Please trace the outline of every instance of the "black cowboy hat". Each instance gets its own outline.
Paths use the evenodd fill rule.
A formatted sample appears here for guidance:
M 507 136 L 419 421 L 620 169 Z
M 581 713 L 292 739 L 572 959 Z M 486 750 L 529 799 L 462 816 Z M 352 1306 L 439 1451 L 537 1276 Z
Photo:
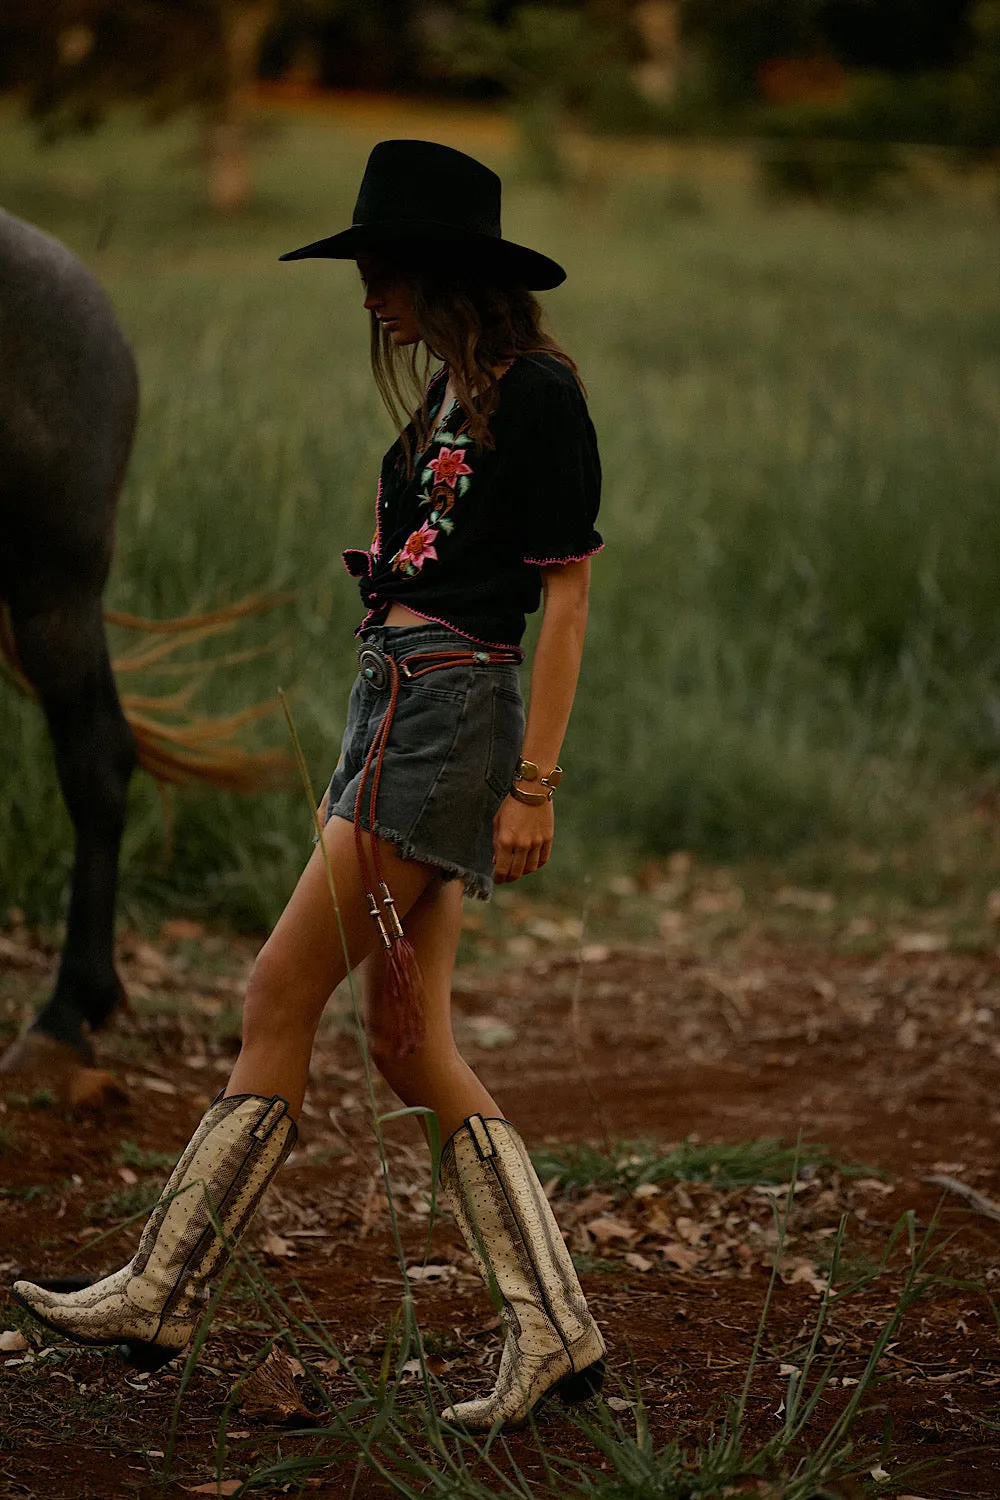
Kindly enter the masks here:
M 441 144 L 417 140 L 392 140 L 379 143 L 370 154 L 349 229 L 282 255 L 281 260 L 312 258 L 353 259 L 389 245 L 417 242 L 466 247 L 478 263 L 492 267 L 505 281 L 533 290 L 550 290 L 565 281 L 566 272 L 553 259 L 502 238 L 500 219 L 501 187 L 499 176 L 470 156 Z

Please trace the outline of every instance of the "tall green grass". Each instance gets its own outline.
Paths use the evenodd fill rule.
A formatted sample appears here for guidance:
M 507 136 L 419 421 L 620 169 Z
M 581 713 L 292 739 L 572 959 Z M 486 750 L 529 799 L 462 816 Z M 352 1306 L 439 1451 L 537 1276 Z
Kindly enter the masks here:
M 699 214 L 627 163 L 601 197 L 582 204 L 510 181 L 506 232 L 565 259 L 571 278 L 545 301 L 586 377 L 605 464 L 604 552 L 595 562 L 589 649 L 565 753 L 554 876 L 616 847 L 651 855 L 680 845 L 722 860 L 908 836 L 995 767 L 1000 716 L 996 612 L 1000 294 L 995 275 L 995 222 L 951 206 L 845 218 L 810 210 L 778 210 L 716 194 Z M 109 604 L 150 614 L 173 613 L 273 584 L 299 590 L 278 619 L 246 625 L 242 645 L 279 635 L 269 655 L 215 674 L 203 702 L 230 709 L 287 688 L 316 782 L 334 766 L 354 662 L 350 638 L 360 605 L 338 553 L 369 538 L 377 460 L 391 437 L 367 372 L 366 329 L 353 267 L 319 262 L 278 266 L 276 254 L 347 221 L 371 135 L 318 123 L 271 124 L 261 146 L 261 204 L 242 221 L 212 223 L 197 209 L 197 173 L 180 130 L 146 135 L 126 127 L 40 155 L 22 128 L 0 120 L 0 202 L 62 235 L 89 260 L 111 293 L 138 352 L 144 391 L 142 425 L 124 496 Z M 252 924 L 274 919 L 309 848 L 310 830 L 296 790 L 248 800 L 206 792 L 179 796 L 172 860 L 164 861 L 158 802 L 150 785 L 136 782 L 124 864 L 124 912 L 173 906 Z M 0 901 L 42 916 L 58 910 L 69 862 L 69 839 L 37 710 L 0 694 Z

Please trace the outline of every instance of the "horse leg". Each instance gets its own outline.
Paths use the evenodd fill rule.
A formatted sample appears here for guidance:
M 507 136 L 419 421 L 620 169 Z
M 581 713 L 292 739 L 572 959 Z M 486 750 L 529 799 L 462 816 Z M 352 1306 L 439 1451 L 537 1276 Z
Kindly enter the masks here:
M 54 994 L 33 1021 L 31 1029 L 74 1049 L 85 1062 L 93 1059 L 88 1035 L 106 1024 L 123 992 L 113 962 L 114 919 L 119 855 L 125 819 L 127 788 L 136 760 L 133 737 L 121 708 L 107 650 L 99 596 L 80 599 L 62 598 L 45 609 L 21 612 L 12 600 L 10 613 L 16 645 L 23 669 L 37 692 L 48 723 L 61 790 L 74 827 L 76 846 L 65 942 Z

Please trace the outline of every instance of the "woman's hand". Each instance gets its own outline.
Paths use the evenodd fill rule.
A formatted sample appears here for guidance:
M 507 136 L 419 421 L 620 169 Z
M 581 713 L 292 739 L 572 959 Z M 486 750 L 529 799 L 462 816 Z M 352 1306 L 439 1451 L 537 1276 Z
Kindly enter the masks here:
M 554 832 L 554 812 L 551 800 L 536 806 L 527 806 L 508 794 L 494 818 L 494 878 L 497 883 L 509 883 L 542 867 L 549 860 Z

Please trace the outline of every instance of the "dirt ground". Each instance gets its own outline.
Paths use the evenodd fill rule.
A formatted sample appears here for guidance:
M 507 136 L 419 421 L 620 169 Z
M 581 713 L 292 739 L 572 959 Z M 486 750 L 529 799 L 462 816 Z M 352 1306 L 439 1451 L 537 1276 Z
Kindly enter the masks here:
M 895 1304 L 908 1259 L 904 1234 L 879 1270 L 893 1228 L 909 1211 L 919 1241 L 933 1221 L 939 1279 L 911 1309 L 886 1353 L 857 1431 L 862 1449 L 888 1476 L 879 1489 L 931 1497 L 1000 1497 L 1000 1464 L 990 1423 L 1000 1418 L 1000 1347 L 991 1299 L 1000 1278 L 998 1123 L 1000 960 L 996 952 L 888 951 L 850 955 L 777 940 L 758 927 L 716 944 L 679 941 L 668 928 L 662 943 L 561 949 L 557 933 L 461 968 L 456 987 L 457 1030 L 464 1050 L 534 1149 L 565 1141 L 750 1142 L 765 1137 L 825 1143 L 828 1155 L 798 1182 L 784 1242 L 776 1245 L 772 1188 L 667 1181 L 645 1190 L 552 1184 L 553 1202 L 612 1350 L 608 1397 L 628 1421 L 638 1378 L 655 1438 L 703 1434 L 742 1384 L 776 1252 L 780 1275 L 747 1408 L 750 1440 L 769 1438 L 818 1313 L 838 1223 L 846 1214 L 846 1239 L 838 1285 L 862 1284 L 833 1303 L 822 1347 L 836 1363 L 814 1425 L 821 1434 L 855 1386 L 874 1338 Z M 69 1117 L 41 1093 L 8 1092 L 0 1108 L 0 1283 L 25 1274 L 109 1271 L 131 1254 L 142 1220 L 97 1239 L 143 1206 L 224 1077 L 238 1042 L 238 997 L 254 945 L 173 922 L 156 942 L 124 939 L 121 964 L 134 1005 L 103 1044 L 102 1058 L 128 1090 L 128 1102 L 100 1116 Z M 314 1451 L 322 1439 L 294 1436 L 225 1400 L 270 1331 L 240 1288 L 227 1295 L 179 1408 L 176 1454 L 168 1481 L 157 1481 L 179 1395 L 179 1367 L 143 1377 L 106 1352 L 74 1348 L 37 1332 L 0 1291 L 0 1330 L 27 1335 L 27 1346 L 0 1351 L 0 1497 L 181 1496 L 213 1480 L 220 1423 L 228 1447 L 220 1471 L 236 1481 L 275 1456 Z M 305 1338 L 299 1350 L 335 1403 L 354 1396 L 351 1370 L 377 1372 L 402 1289 L 366 1107 L 358 1045 L 341 1011 L 324 1029 L 299 1144 L 247 1240 L 250 1253 L 298 1317 L 321 1320 L 345 1364 Z M 435 1372 L 459 1396 L 483 1388 L 499 1350 L 496 1319 L 449 1216 L 439 1217 L 425 1264 L 430 1169 L 412 1120 L 387 1128 L 410 1279 Z M 0 1023 L 9 1037 L 49 985 L 54 955 L 21 927 L 0 938 Z M 331 1462 L 308 1482 L 318 1496 L 348 1495 L 355 1466 L 346 1446 L 326 1441 Z M 548 1449 L 593 1457 L 586 1437 L 554 1411 L 540 1422 Z M 528 1433 L 511 1443 L 528 1475 L 542 1472 Z M 385 1494 L 371 1475 L 361 1474 L 355 1495 Z

